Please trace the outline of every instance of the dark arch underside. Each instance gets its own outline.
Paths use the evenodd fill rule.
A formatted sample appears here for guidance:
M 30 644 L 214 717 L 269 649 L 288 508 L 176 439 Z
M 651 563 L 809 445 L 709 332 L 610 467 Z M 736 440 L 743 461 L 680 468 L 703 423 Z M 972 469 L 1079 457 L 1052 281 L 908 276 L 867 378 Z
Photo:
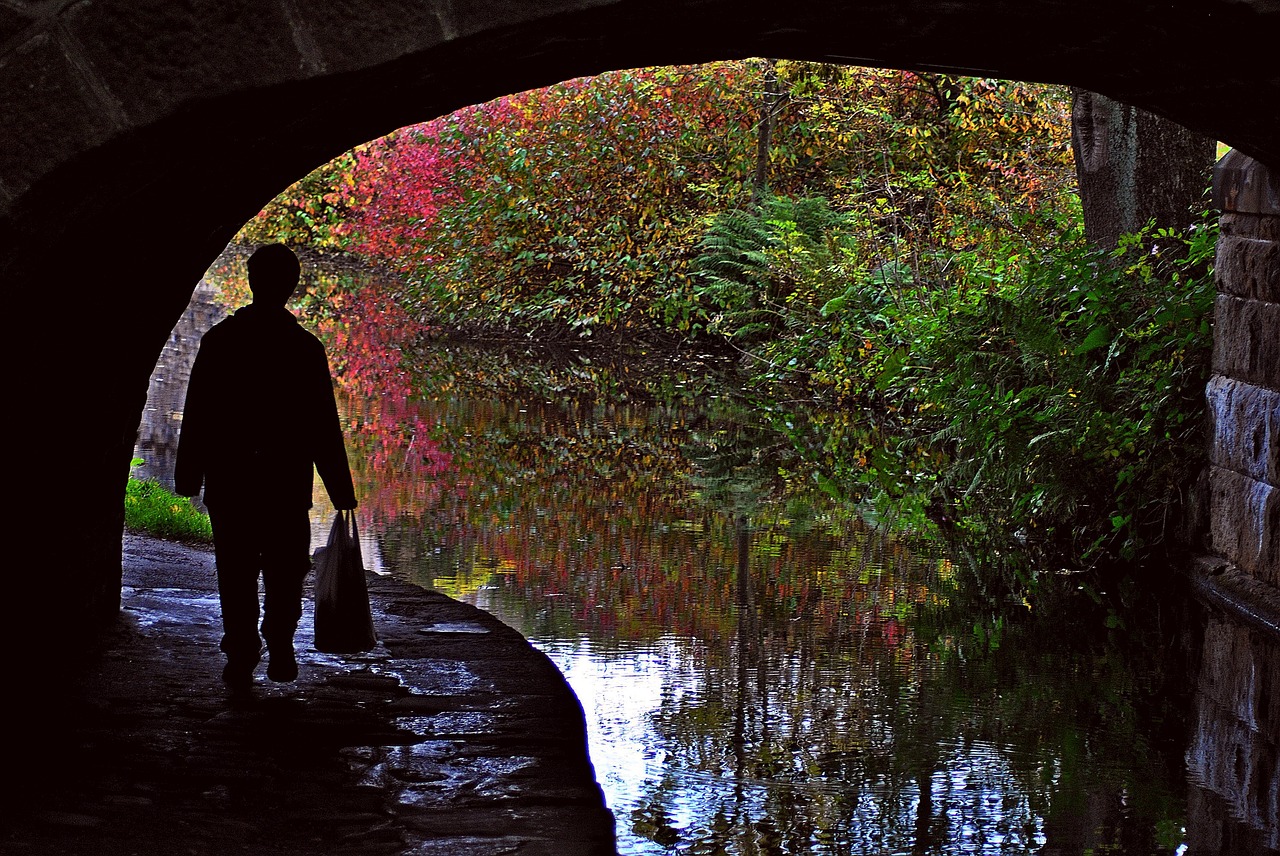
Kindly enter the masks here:
M 492 97 L 609 69 L 761 56 L 933 70 L 1078 85 L 1166 116 L 1272 164 L 1280 164 L 1280 6 L 1271 0 L 1188 3 L 998 0 L 745 3 L 738 0 L 522 2 L 495 0 L 321 4 L 225 0 L 175 10 L 171 4 L 104 0 L 93 4 L 7 4 L 0 7 L 0 103 L 5 146 L 0 151 L 0 274 L 15 322 L 34 327 L 33 335 L 9 338 L 20 408 L 40 423 L 36 454 L 21 455 L 16 482 L 27 486 L 33 565 L 43 567 L 40 517 L 70 494 L 86 513 L 72 528 L 61 525 L 55 541 L 73 558 L 51 569 L 69 606 L 86 627 L 116 610 L 119 581 L 120 498 L 151 366 L 200 275 L 239 227 L 279 190 L 318 164 L 367 139 Z

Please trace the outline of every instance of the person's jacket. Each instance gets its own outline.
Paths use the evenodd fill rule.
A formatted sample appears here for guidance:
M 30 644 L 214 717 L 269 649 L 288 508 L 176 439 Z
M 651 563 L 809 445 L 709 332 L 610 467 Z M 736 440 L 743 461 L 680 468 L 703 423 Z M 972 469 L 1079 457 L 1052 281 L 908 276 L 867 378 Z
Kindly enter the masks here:
M 205 504 L 210 507 L 311 507 L 314 471 L 318 471 L 335 508 L 353 508 L 356 504 L 327 358 L 322 344 L 284 308 L 251 304 L 213 327 L 203 336 L 191 374 L 183 412 L 174 476 L 176 493 L 194 497 L 203 483 Z

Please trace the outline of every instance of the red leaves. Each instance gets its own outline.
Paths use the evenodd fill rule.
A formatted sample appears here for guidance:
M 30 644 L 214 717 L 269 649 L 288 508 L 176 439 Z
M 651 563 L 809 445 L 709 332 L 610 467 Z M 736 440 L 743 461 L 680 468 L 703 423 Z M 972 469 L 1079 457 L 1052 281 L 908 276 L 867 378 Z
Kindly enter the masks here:
M 628 329 L 658 324 L 658 289 L 685 279 L 685 251 L 694 241 L 703 201 L 718 205 L 717 195 L 691 194 L 691 185 L 718 186 L 727 174 L 736 190 L 744 171 L 735 152 L 750 152 L 752 86 L 743 79 L 753 72 L 747 64 L 727 63 L 700 67 L 645 69 L 571 80 L 547 89 L 516 94 L 399 131 L 354 150 L 345 173 L 332 183 L 355 203 L 345 235 L 349 248 L 412 277 L 425 310 L 449 317 L 536 318 L 588 331 L 599 324 Z M 496 296 L 492 301 L 476 300 L 482 290 Z

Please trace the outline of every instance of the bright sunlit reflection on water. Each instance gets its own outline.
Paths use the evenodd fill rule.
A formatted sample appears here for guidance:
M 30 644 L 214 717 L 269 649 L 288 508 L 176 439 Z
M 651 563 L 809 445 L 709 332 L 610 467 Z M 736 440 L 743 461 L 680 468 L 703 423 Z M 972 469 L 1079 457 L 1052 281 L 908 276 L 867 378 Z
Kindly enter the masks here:
M 649 725 L 667 692 L 696 693 L 696 676 L 685 671 L 678 679 L 674 673 L 679 670 L 674 641 L 655 650 L 616 651 L 607 656 L 595 655 L 588 640 L 557 640 L 540 646 L 565 675 L 584 708 L 593 762 L 608 804 L 620 806 L 633 805 L 639 801 L 643 786 L 662 775 L 666 752 Z

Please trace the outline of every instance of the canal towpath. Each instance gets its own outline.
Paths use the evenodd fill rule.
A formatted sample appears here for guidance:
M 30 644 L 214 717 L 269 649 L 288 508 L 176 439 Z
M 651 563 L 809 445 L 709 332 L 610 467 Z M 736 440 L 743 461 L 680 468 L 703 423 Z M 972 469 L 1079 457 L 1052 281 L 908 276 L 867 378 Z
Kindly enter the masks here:
M 582 708 L 555 665 L 514 630 L 478 608 L 386 576 L 369 574 L 369 589 L 380 644 L 368 654 L 336 657 L 311 650 L 313 602 L 310 582 L 297 642 L 300 676 L 293 684 L 271 684 L 260 666 L 251 694 L 233 697 L 221 682 L 220 623 L 212 552 L 132 533 L 124 538 L 121 612 L 108 640 L 79 665 L 61 665 L 57 688 L 10 695 L 10 708 L 23 704 L 28 720 L 10 732 L 16 747 L 0 843 L 5 854 L 404 854 L 550 854 L 615 854 L 614 818 L 606 807 L 588 755 Z

